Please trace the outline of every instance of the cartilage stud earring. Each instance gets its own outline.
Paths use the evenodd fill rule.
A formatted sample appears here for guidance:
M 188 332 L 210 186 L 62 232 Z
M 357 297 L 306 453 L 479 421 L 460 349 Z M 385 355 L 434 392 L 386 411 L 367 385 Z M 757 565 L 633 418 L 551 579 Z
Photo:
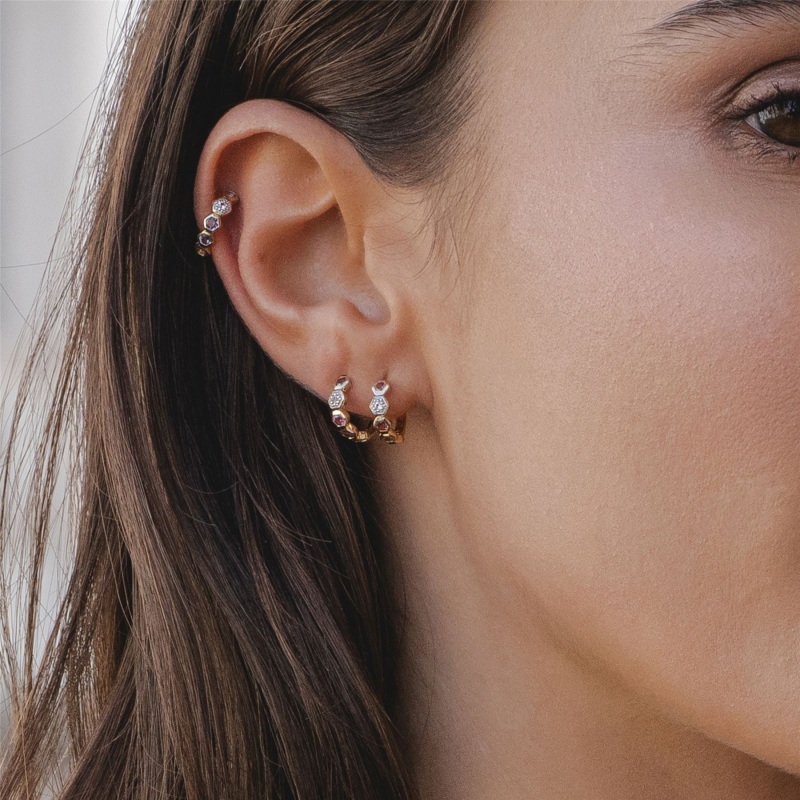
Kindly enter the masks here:
M 222 217 L 230 213 L 239 196 L 233 191 L 229 191 L 213 201 L 210 214 L 203 220 L 204 227 L 198 235 L 195 244 L 195 249 L 198 255 L 205 257 L 209 255 L 210 249 L 214 242 L 214 234 L 222 225 Z

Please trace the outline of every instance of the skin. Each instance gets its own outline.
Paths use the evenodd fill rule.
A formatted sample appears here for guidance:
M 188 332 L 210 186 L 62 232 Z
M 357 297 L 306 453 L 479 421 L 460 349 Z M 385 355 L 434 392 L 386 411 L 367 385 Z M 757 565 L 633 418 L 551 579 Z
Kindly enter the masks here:
M 408 412 L 404 444 L 367 443 L 374 463 L 394 557 L 398 603 L 405 618 L 401 725 L 424 798 L 761 799 L 800 797 L 800 228 L 797 224 L 800 161 L 755 156 L 712 115 L 709 98 L 762 70 L 748 85 L 763 94 L 779 74 L 800 92 L 800 26 L 764 27 L 660 56 L 652 49 L 625 50 L 633 33 L 684 6 L 685 2 L 589 2 L 489 2 L 479 32 L 488 100 L 470 126 L 484 135 L 479 168 L 460 172 L 444 240 L 434 240 L 432 216 L 439 208 L 424 191 L 392 191 L 371 173 L 346 139 L 310 114 L 275 100 L 250 101 L 227 112 L 209 137 L 199 165 L 195 196 L 198 225 L 221 189 L 234 187 L 243 200 L 213 247 L 214 263 L 247 327 L 278 364 L 322 399 L 342 372 L 352 377 L 347 409 L 367 416 L 372 383 L 389 380 L 390 417 Z

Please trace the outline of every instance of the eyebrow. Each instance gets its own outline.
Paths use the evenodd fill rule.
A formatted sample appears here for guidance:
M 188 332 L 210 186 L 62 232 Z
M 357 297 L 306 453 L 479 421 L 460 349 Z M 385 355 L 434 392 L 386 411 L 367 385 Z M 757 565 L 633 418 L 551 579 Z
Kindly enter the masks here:
M 771 27 L 780 22 L 800 23 L 800 0 L 697 0 L 689 5 L 678 9 L 654 25 L 638 33 L 644 36 L 665 37 L 670 39 L 681 34 L 698 34 L 712 36 L 726 36 L 738 29 Z

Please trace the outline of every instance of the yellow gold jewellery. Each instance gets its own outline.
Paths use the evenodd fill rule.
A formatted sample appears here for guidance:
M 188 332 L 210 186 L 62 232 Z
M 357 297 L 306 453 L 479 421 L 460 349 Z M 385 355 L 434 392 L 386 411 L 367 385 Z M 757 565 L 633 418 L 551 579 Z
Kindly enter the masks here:
M 235 203 L 238 202 L 238 195 L 232 191 L 227 191 L 225 195 L 214 200 L 212 204 L 212 212 L 203 220 L 204 228 L 198 235 L 195 245 L 195 250 L 197 254 L 204 257 L 209 255 L 210 248 L 213 244 L 213 233 L 221 227 L 221 218 L 231 212 Z
M 370 425 L 364 429 L 360 429 L 351 421 L 349 413 L 346 409 L 346 393 L 352 383 L 347 375 L 342 375 L 337 380 L 328 400 L 333 424 L 344 437 L 357 442 L 365 442 L 377 436 L 391 444 L 402 442 L 405 423 L 405 414 L 393 422 L 385 416 L 390 404 L 385 396 L 391 386 L 384 380 L 378 381 L 372 388 L 373 398 L 370 404 L 370 410 L 375 416 Z
M 377 430 L 381 438 L 388 443 L 398 443 L 403 441 L 403 433 L 405 425 L 405 414 L 393 422 L 385 416 L 390 404 L 385 396 L 391 386 L 384 380 L 379 380 L 372 388 L 373 397 L 370 403 L 370 410 L 375 416 L 372 422 L 372 427 Z

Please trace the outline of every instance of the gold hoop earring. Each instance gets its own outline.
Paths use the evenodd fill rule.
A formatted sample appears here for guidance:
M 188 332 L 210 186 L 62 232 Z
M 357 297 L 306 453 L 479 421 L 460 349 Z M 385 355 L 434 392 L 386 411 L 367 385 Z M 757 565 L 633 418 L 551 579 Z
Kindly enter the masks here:
M 399 443 L 404 441 L 405 413 L 394 422 L 385 416 L 389 406 L 389 402 L 385 396 L 391 387 L 386 380 L 381 380 L 372 386 L 373 398 L 370 404 L 370 409 L 375 416 L 372 422 L 372 426 L 384 441 L 390 444 Z
M 331 409 L 332 420 L 338 431 L 346 438 L 359 443 L 369 441 L 379 432 L 375 428 L 359 429 L 350 419 L 350 415 L 346 408 L 346 393 L 352 383 L 347 375 L 342 375 L 337 380 L 328 400 L 328 404 Z
M 207 216 L 203 221 L 204 227 L 198 235 L 195 244 L 195 250 L 198 255 L 205 257 L 210 254 L 210 249 L 213 244 L 213 233 L 221 227 L 221 218 L 231 212 L 234 204 L 239 200 L 238 195 L 232 191 L 228 191 L 225 195 L 214 200 L 212 204 L 212 213 Z

